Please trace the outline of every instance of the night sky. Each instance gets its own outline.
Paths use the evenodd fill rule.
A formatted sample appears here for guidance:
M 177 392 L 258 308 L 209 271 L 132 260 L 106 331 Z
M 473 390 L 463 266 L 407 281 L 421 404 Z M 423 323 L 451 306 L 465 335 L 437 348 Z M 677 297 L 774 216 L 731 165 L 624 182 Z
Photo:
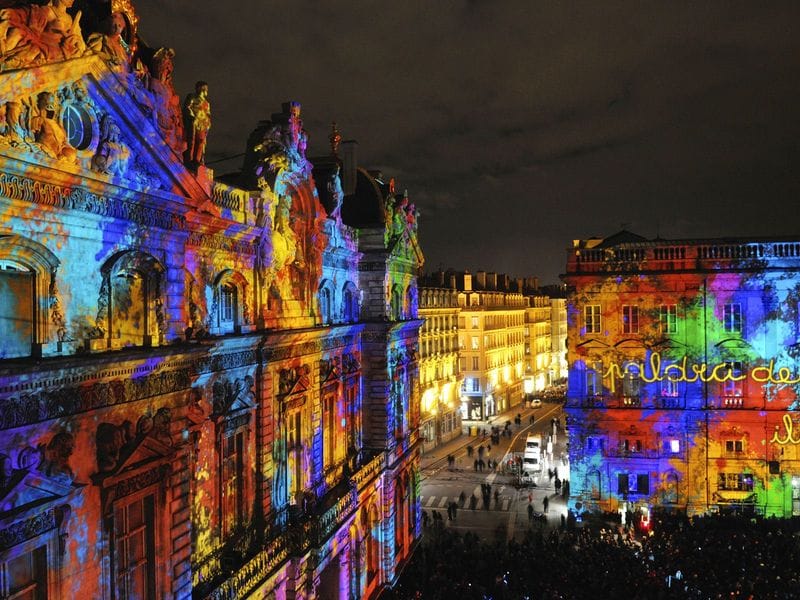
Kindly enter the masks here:
M 505 272 L 513 276 L 537 275 L 543 283 L 556 283 L 572 239 L 611 235 L 622 227 L 651 238 L 800 235 L 800 147 L 800 3 L 725 2 L 593 3 L 456 1 L 388 2 L 273 2 L 249 0 L 227 3 L 204 0 L 137 1 L 140 35 L 149 46 L 170 46 L 176 50 L 176 90 L 182 98 L 199 78 L 209 82 L 213 116 L 207 161 L 243 153 L 249 132 L 289 99 L 301 102 L 312 155 L 327 154 L 330 123 L 335 120 L 344 138 L 359 141 L 359 163 L 393 177 L 421 211 L 420 236 L 428 270 L 448 268 Z M 219 174 L 239 170 L 241 158 L 209 165 Z

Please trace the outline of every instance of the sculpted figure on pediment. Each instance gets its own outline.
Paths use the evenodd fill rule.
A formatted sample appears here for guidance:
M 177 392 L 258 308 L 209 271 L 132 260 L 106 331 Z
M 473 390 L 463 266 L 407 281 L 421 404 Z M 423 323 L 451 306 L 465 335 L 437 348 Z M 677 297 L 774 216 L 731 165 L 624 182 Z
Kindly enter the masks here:
M 52 0 L 46 5 L 32 5 L 0 9 L 0 70 L 20 68 L 82 56 L 86 50 L 79 24 L 81 13 L 77 12 L 74 18 L 66 12 L 75 0 Z
M 76 163 L 77 151 L 68 144 L 66 131 L 60 121 L 56 119 L 58 109 L 55 96 L 49 92 L 42 92 L 37 97 L 37 106 L 38 112 L 31 120 L 31 130 L 39 147 L 44 153 L 52 158 L 69 162 Z
M 115 12 L 111 16 L 105 26 L 106 31 L 91 34 L 87 41 L 88 48 L 101 56 L 113 70 L 124 72 L 129 70 L 131 57 L 129 46 L 125 39 L 124 33 L 126 28 L 126 23 L 123 13 Z
M 172 48 L 159 48 L 155 53 L 152 60 L 151 75 L 148 86 L 154 97 L 157 124 L 169 145 L 176 153 L 181 154 L 186 150 L 186 143 L 184 137 L 180 100 L 174 89 L 173 82 L 173 61 L 175 53 Z
M 121 132 L 112 115 L 106 114 L 101 121 L 101 137 L 96 153 L 92 159 L 91 166 L 94 171 L 115 176 L 123 176 L 127 170 L 130 152 L 121 139 Z
M 39 470 L 49 476 L 64 479 L 71 481 L 74 477 L 74 473 L 69 463 L 70 458 L 74 450 L 75 443 L 73 435 L 65 431 L 61 431 L 54 436 L 43 450 L 44 459 L 39 466 Z

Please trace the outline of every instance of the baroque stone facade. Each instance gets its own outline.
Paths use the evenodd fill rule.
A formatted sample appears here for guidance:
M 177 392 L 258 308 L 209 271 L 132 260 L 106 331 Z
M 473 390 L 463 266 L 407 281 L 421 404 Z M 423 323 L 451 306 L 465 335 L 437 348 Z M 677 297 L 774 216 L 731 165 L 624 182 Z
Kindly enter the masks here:
M 83 2 L 80 23 L 69 1 L 0 9 L 0 200 L 0 572 L 0 598 L 28 589 L 45 598 L 372 598 L 394 581 L 419 537 L 419 422 L 417 274 L 423 260 L 416 236 L 417 214 L 407 195 L 396 194 L 393 182 L 358 166 L 353 146 L 334 144 L 326 157 L 308 158 L 300 105 L 291 101 L 253 130 L 241 173 L 218 182 L 202 163 L 211 112 L 201 84 L 182 114 L 171 80 L 171 48 L 148 48 L 137 36 L 138 20 L 130 1 Z

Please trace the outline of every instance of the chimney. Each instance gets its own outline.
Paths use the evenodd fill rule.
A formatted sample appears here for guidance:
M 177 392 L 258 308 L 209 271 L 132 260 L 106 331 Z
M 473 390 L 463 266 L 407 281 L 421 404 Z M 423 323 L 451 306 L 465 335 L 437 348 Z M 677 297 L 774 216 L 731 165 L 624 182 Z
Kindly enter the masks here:
M 486 275 L 486 284 L 488 289 L 496 291 L 498 289 L 497 284 L 498 282 L 497 273 L 493 272 L 487 272 Z
M 357 177 L 357 169 L 358 165 L 357 160 L 357 141 L 353 140 L 348 140 L 341 143 L 341 149 L 343 157 L 343 167 L 342 180 L 343 190 L 345 195 L 351 195 L 355 192 Z
M 457 281 L 456 274 L 451 272 L 449 280 L 449 284 L 450 289 L 456 290 L 457 288 Z
M 472 290 L 472 276 L 469 272 L 465 272 L 463 276 L 464 280 L 464 291 L 467 292 L 471 292 Z
M 440 270 L 439 270 L 437 274 L 438 284 L 439 287 L 444 287 L 445 279 L 445 275 L 444 271 Z
M 524 293 L 525 291 L 523 284 L 523 279 L 521 278 L 516 278 L 516 282 L 517 290 L 518 293 Z
M 477 271 L 475 275 L 475 280 L 477 285 L 481 288 L 485 290 L 486 288 L 486 271 Z

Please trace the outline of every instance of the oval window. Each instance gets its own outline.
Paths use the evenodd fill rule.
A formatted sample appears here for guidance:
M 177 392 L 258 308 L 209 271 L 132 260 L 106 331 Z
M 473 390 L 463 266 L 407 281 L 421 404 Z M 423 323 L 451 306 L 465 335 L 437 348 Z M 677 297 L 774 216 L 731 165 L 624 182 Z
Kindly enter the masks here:
M 65 130 L 69 144 L 74 148 L 80 150 L 88 148 L 92 139 L 92 121 L 87 111 L 80 107 L 72 104 L 67 104 L 64 109 L 62 117 L 62 124 Z

